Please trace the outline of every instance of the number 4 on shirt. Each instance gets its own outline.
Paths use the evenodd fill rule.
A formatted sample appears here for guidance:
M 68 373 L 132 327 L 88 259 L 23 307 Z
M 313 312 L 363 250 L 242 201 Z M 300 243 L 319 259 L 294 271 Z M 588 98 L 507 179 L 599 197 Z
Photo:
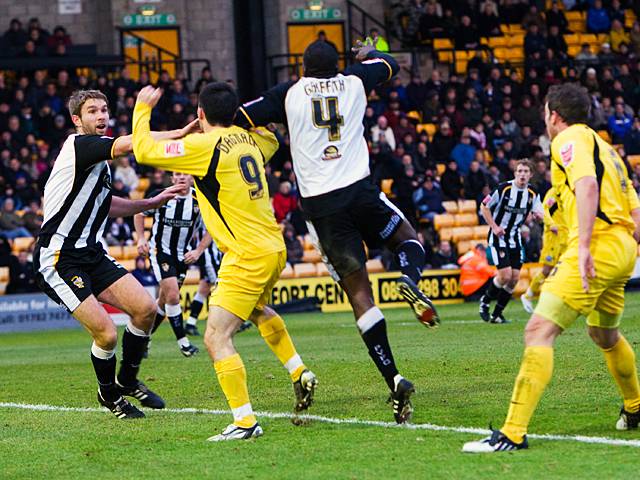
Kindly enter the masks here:
M 341 137 L 340 133 L 340 129 L 344 124 L 344 117 L 340 115 L 338 105 L 338 97 L 328 97 L 326 98 L 312 98 L 312 115 L 314 125 L 318 128 L 327 128 L 328 130 L 329 141 L 339 141 Z

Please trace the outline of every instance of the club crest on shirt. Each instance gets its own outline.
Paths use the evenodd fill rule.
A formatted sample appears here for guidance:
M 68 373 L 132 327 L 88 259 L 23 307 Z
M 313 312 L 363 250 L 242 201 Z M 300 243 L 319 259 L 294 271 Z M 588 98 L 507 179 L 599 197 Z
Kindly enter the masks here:
M 500 258 L 504 258 L 505 256 L 505 252 L 501 250 L 499 252 L 499 256 Z
M 562 163 L 566 167 L 572 162 L 574 153 L 574 144 L 575 143 L 571 142 L 564 145 L 560 148 L 560 155 Z
M 326 147 L 323 153 L 323 155 L 322 159 L 326 161 L 335 160 L 339 159 L 342 155 L 339 152 L 338 148 L 333 145 L 329 145 L 331 146 Z
M 168 263 L 163 263 L 162 262 L 161 267 L 164 272 L 168 272 L 169 268 L 169 267 Z
M 85 286 L 83 281 L 82 278 L 77 275 L 74 275 L 70 280 L 77 288 L 81 289 Z
M 164 147 L 164 153 L 166 157 L 180 156 L 184 155 L 184 142 L 181 140 L 175 141 L 166 143 Z

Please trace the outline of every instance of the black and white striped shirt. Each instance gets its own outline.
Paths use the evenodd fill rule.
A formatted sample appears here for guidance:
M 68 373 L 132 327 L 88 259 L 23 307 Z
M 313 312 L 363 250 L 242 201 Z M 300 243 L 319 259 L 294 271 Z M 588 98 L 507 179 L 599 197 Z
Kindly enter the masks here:
M 38 242 L 40 246 L 56 251 L 97 246 L 103 234 L 111 204 L 111 172 L 108 162 L 112 157 L 114 138 L 105 136 L 72 134 L 66 140 L 55 162 L 53 169 L 45 187 L 44 196 L 44 219 Z
M 177 196 L 158 209 L 145 212 L 146 216 L 153 214 L 154 220 L 149 245 L 152 252 L 159 252 L 173 257 L 180 261 L 184 260 L 184 254 L 191 249 L 190 244 L 194 231 L 200 222 L 200 212 L 195 195 L 195 189 L 191 188 L 191 193 L 185 196 Z M 156 196 L 159 192 L 154 192 L 151 196 Z
M 203 251 L 203 261 L 205 268 L 209 269 L 211 268 L 216 275 L 220 267 L 223 255 L 223 254 L 218 248 L 214 240 L 212 239 L 211 244 Z M 206 227 L 203 221 L 201 221 L 197 229 L 192 242 L 192 247 L 195 249 L 202 240 L 206 232 Z M 212 273 L 208 272 L 210 278 Z
M 507 182 L 501 183 L 494 192 L 483 200 L 483 204 L 489 208 L 497 225 L 505 230 L 504 236 L 500 237 L 494 235 L 493 231 L 489 230 L 488 241 L 490 246 L 502 248 L 521 248 L 520 228 L 532 211 L 542 215 L 543 209 L 539 194 L 529 185 L 523 188 L 518 188 L 514 180 Z

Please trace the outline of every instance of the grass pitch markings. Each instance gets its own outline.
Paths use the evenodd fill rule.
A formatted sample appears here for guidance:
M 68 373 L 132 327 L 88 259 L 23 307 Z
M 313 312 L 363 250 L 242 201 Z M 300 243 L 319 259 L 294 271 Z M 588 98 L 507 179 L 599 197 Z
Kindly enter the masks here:
M 480 428 L 444 426 L 432 424 L 409 424 L 399 425 L 393 422 L 378 421 L 354 418 L 347 418 L 343 419 L 309 414 L 301 415 L 285 412 L 255 412 L 258 417 L 274 419 L 298 419 L 338 425 L 358 425 L 385 428 L 452 432 L 457 433 L 487 435 L 491 433 L 489 430 Z M 528 438 L 541 440 L 562 441 L 591 444 L 600 444 L 614 446 L 624 446 L 640 448 L 640 439 L 629 440 L 603 437 L 576 435 L 542 434 L 527 434 Z M 26 404 L 10 402 L 0 402 L 0 408 L 55 412 L 75 412 L 106 413 L 106 409 L 95 407 L 70 407 L 40 404 Z M 232 414 L 226 410 L 201 409 L 193 408 L 169 408 L 153 411 L 158 413 L 201 414 L 219 416 Z M 143 409 L 148 413 L 148 409 Z

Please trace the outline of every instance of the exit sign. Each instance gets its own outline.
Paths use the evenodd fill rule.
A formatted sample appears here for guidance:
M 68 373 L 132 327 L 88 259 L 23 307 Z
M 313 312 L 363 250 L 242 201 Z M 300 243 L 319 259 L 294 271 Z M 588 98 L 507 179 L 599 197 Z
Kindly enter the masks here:
M 155 26 L 168 26 L 176 24 L 176 18 L 174 14 L 158 14 L 150 15 L 133 14 L 129 15 L 125 15 L 122 21 L 123 25 L 128 27 Z
M 337 20 L 342 19 L 342 11 L 338 8 L 326 8 L 318 10 L 300 8 L 290 10 L 290 18 L 294 21 L 307 21 L 330 20 Z

